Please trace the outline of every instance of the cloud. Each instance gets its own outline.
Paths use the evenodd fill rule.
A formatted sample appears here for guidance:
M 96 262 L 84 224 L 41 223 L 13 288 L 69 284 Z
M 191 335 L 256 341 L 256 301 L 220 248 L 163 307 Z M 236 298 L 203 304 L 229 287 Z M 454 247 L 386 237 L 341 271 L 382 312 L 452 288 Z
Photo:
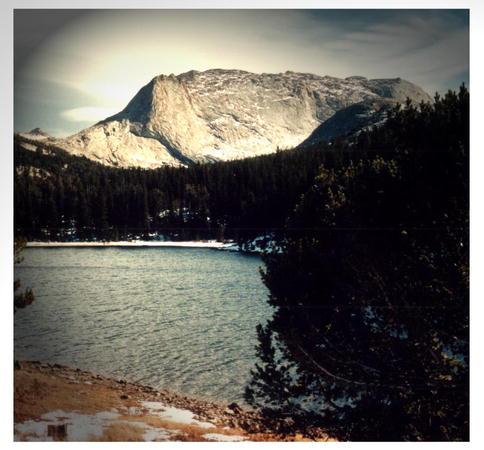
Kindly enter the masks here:
M 337 37 L 325 43 L 326 49 L 346 67 L 358 67 L 358 74 L 370 77 L 401 77 L 418 84 L 431 93 L 457 87 L 455 83 L 456 77 L 464 77 L 458 82 L 467 81 L 469 66 L 469 34 L 466 22 L 445 11 L 438 11 L 431 15 L 428 11 L 423 13 L 417 12 L 403 14 L 398 12 L 392 17 L 383 21 L 373 21 L 347 30 Z
M 90 107 L 82 107 L 70 109 L 65 110 L 61 112 L 61 117 L 66 120 L 72 122 L 85 122 L 94 123 L 104 119 L 119 112 L 119 110 L 115 108 L 88 106 Z

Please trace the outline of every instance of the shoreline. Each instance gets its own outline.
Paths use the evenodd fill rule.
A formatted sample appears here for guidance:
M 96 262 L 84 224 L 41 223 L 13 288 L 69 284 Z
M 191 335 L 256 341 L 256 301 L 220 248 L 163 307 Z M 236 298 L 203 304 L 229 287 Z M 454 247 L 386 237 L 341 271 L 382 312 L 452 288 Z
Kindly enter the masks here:
M 238 408 L 234 411 L 221 404 L 193 398 L 165 390 L 158 390 L 149 386 L 97 374 L 93 372 L 45 362 L 22 360 L 14 372 L 14 436 L 16 441 L 174 441 L 246 441 L 250 433 L 253 440 L 268 440 L 264 434 L 248 432 L 240 427 L 255 421 L 255 414 Z
M 18 361 L 14 374 L 14 441 L 178 441 L 207 442 L 276 441 L 307 441 L 301 434 L 282 435 L 267 427 L 258 413 L 243 408 L 234 403 L 228 405 L 197 399 L 165 390 L 158 390 L 149 386 L 100 375 L 89 371 L 36 361 Z M 328 441 L 328 436 L 321 432 L 320 441 Z
M 236 249 L 236 243 L 226 243 L 218 241 L 108 241 L 104 242 L 100 241 L 78 242 L 64 242 L 48 241 L 44 242 L 38 241 L 29 241 L 26 245 L 27 248 L 47 248 L 70 247 L 74 248 L 85 247 L 99 247 L 103 248 L 116 247 L 152 247 L 189 248 L 206 248 L 228 250 Z

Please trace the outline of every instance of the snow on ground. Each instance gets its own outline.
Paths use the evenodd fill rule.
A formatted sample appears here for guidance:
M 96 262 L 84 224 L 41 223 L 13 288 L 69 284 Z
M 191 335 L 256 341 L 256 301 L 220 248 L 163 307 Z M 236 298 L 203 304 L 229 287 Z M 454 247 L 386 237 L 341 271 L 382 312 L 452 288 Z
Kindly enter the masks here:
M 213 240 L 203 241 L 144 241 L 140 240 L 128 241 L 111 241 L 105 242 L 99 241 L 79 242 L 81 241 L 67 242 L 45 241 L 47 242 L 33 241 L 27 243 L 27 247 L 49 248 L 66 247 L 139 247 L 160 247 L 203 248 L 209 248 L 227 251 L 254 253 L 280 253 L 281 249 L 276 242 L 272 235 L 265 235 L 257 237 L 251 241 L 248 241 L 240 245 L 234 242 L 222 242 Z
M 27 243 L 27 247 L 174 247 L 197 248 L 222 248 L 228 244 L 216 241 L 124 241 L 102 242 L 41 242 L 33 241 Z
M 140 428 L 143 433 L 142 440 L 146 442 L 161 441 L 169 441 L 173 436 L 181 434 L 179 430 L 155 427 L 143 421 L 135 420 L 126 420 L 120 418 L 121 413 L 113 409 L 109 411 L 103 411 L 93 414 L 84 414 L 77 412 L 68 412 L 61 410 L 51 411 L 42 415 L 38 420 L 29 420 L 15 424 L 14 441 L 51 441 L 58 440 L 59 436 L 54 436 L 57 427 L 65 425 L 65 435 L 60 440 L 75 442 L 82 442 L 100 439 L 111 425 L 126 425 Z M 144 401 L 141 408 L 135 407 L 128 408 L 128 414 L 134 416 L 142 416 L 146 413 L 174 423 L 175 424 L 195 426 L 204 429 L 217 428 L 214 424 L 196 419 L 194 414 L 190 410 L 167 406 L 163 402 Z M 246 440 L 245 436 L 237 435 L 229 435 L 218 433 L 206 433 L 201 436 L 205 439 L 210 441 L 227 442 L 238 442 Z
M 111 411 L 104 411 L 94 414 L 82 414 L 75 412 L 67 412 L 60 410 L 55 410 L 42 415 L 39 421 L 35 420 L 29 420 L 15 425 L 15 440 L 19 441 L 21 436 L 28 436 L 28 441 L 52 441 L 53 439 L 49 434 L 49 426 L 58 426 L 66 423 L 66 441 L 87 441 L 93 438 L 98 438 L 102 436 L 105 428 L 114 420 L 118 418 L 118 413 Z
M 236 243 L 228 243 L 223 246 L 219 248 L 220 250 L 241 252 L 252 253 L 281 253 L 282 249 L 281 248 L 276 241 L 274 236 L 271 234 L 259 236 L 250 241 L 246 241 L 240 245 Z
M 167 441 L 173 433 L 167 430 L 152 427 L 142 422 L 137 425 L 145 428 L 143 436 L 143 440 L 146 442 Z M 126 422 L 132 424 L 137 422 Z
M 138 421 L 118 420 L 119 414 L 114 411 L 104 411 L 94 414 L 83 414 L 75 412 L 67 412 L 60 410 L 56 410 L 42 415 L 40 420 L 29 420 L 15 425 L 15 441 L 53 441 L 54 439 L 51 433 L 49 433 L 49 427 L 53 427 L 62 425 L 66 425 L 66 435 L 63 440 L 74 442 L 83 442 L 102 437 L 104 432 L 110 425 L 119 424 L 125 424 L 141 428 L 143 432 L 143 440 L 147 442 L 156 441 L 167 441 L 176 431 L 153 427 L 144 422 Z
M 23 142 L 22 144 L 21 142 L 21 147 L 27 150 L 31 151 L 35 151 L 37 148 L 37 146 L 29 143 Z
M 236 435 L 226 435 L 215 433 L 209 433 L 203 435 L 204 438 L 209 440 L 221 442 L 238 442 L 243 441 L 246 439 L 242 436 Z
M 148 410 L 148 414 L 157 416 L 163 419 L 169 420 L 178 423 L 190 425 L 195 425 L 201 428 L 215 428 L 215 425 L 210 423 L 197 420 L 192 412 L 188 410 L 164 405 L 162 402 L 143 401 L 142 406 Z
M 126 420 L 131 416 L 139 417 L 154 416 L 181 426 L 185 425 L 194 426 L 205 430 L 216 428 L 214 424 L 196 419 L 195 414 L 189 410 L 168 406 L 161 402 L 151 401 L 141 401 L 141 407 L 130 407 L 123 411 L 112 410 L 89 414 L 69 411 L 55 410 L 44 414 L 38 419 L 32 419 L 15 424 L 14 435 L 14 441 L 46 441 L 63 440 L 73 442 L 82 442 L 102 439 L 110 426 L 125 425 L 141 429 L 143 442 L 159 441 L 170 441 L 175 436 L 179 436 L 182 430 L 153 426 L 140 419 Z M 227 442 L 237 442 L 246 440 L 245 436 L 217 433 L 213 432 L 201 435 L 202 438 L 210 441 Z M 63 436 L 58 436 L 60 426 L 62 430 Z
M 172 435 L 179 433 L 177 430 L 166 430 L 168 429 L 154 427 L 144 422 L 140 421 L 139 422 L 135 421 L 123 420 L 125 421 L 117 421 L 121 424 L 125 424 L 138 427 L 143 429 L 143 441 L 147 442 L 151 442 L 168 441 Z

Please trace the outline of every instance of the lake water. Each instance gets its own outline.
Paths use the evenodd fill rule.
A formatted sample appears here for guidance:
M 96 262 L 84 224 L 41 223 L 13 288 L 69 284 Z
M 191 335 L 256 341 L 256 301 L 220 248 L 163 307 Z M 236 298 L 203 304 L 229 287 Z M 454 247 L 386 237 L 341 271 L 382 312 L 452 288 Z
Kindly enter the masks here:
M 270 318 L 271 309 L 266 303 L 267 291 L 260 278 L 259 268 L 263 263 L 257 256 L 206 249 L 160 248 L 89 248 L 31 249 L 23 251 L 24 261 L 16 267 L 16 278 L 20 278 L 23 287 L 32 287 L 36 299 L 33 304 L 15 314 L 15 358 L 59 363 L 208 399 L 242 402 L 243 391 L 255 361 L 256 326 Z

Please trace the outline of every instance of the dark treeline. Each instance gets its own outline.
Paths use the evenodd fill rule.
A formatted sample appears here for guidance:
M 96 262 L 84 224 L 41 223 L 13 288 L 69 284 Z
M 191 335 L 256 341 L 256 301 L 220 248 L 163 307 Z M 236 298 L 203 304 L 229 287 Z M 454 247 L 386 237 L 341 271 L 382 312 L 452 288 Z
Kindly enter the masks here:
M 72 156 L 61 150 L 31 141 L 37 147 L 36 151 L 25 150 L 15 141 L 15 181 L 14 192 L 15 228 L 18 233 L 30 239 L 48 238 L 65 239 L 75 238 L 86 239 L 120 239 L 132 236 L 146 237 L 150 234 L 158 233 L 181 239 L 192 238 L 244 238 L 256 236 L 266 231 L 280 229 L 302 194 L 310 187 L 321 165 L 335 167 L 355 156 L 347 146 L 336 143 L 331 146 L 322 144 L 316 147 L 281 151 L 274 154 L 236 161 L 196 165 L 185 168 L 165 167 L 153 170 L 112 168 L 95 163 L 83 157 Z

